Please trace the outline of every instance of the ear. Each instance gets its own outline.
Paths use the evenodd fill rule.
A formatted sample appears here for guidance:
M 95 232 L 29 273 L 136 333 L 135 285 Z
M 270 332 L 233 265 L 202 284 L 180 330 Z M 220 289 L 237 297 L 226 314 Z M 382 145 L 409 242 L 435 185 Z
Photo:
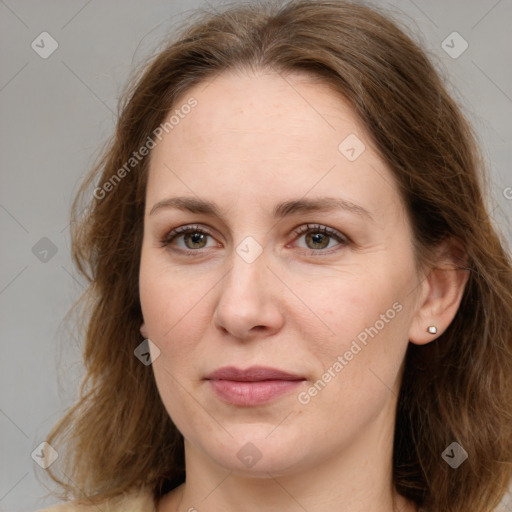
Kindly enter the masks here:
M 140 332 L 144 339 L 147 339 L 149 337 L 147 329 L 144 322 L 141 326 L 140 328 Z
M 413 318 L 409 333 L 409 340 L 418 345 L 422 345 L 434 340 L 446 330 L 452 321 L 460 305 L 469 274 L 467 267 L 467 256 L 462 243 L 454 238 L 448 238 L 438 248 L 436 261 L 429 271 L 421 285 L 421 291 L 416 313 Z M 428 326 L 434 326 L 438 329 L 436 334 L 428 333 Z

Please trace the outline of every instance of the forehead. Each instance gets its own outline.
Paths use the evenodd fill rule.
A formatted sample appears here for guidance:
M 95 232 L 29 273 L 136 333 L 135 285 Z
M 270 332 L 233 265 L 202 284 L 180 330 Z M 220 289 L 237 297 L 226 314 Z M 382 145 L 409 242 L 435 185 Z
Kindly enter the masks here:
M 184 109 L 177 124 L 163 138 L 153 150 L 148 188 L 148 198 L 157 200 L 165 193 L 176 192 L 203 196 L 207 193 L 222 194 L 233 200 L 245 193 L 262 201 L 281 196 L 302 196 L 310 191 L 325 195 L 339 190 L 350 196 L 350 200 L 372 202 L 380 195 L 380 202 L 397 203 L 398 193 L 391 173 L 373 149 L 361 123 L 348 103 L 328 86 L 306 75 L 283 75 L 271 72 L 238 72 L 221 74 L 188 90 L 174 105 L 173 113 L 192 99 L 197 103 L 193 109 Z M 367 199 L 361 197 L 362 189 L 367 189 Z
M 286 153 L 287 158 L 303 158 L 305 151 L 315 149 L 319 145 L 323 145 L 323 150 L 338 156 L 338 144 L 340 139 L 352 132 L 358 132 L 363 138 L 363 128 L 347 102 L 327 85 L 307 75 L 285 75 L 273 72 L 232 72 L 220 74 L 208 82 L 197 85 L 176 102 L 178 107 L 193 96 L 198 103 L 190 118 L 177 127 L 177 137 L 185 139 L 188 145 L 195 145 L 206 154 L 215 150 L 221 144 L 229 145 L 231 151 L 223 153 L 223 159 L 228 159 L 238 148 L 232 144 L 234 140 L 245 145 L 243 149 L 258 160 L 281 156 Z M 310 151 L 311 157 L 316 155 Z

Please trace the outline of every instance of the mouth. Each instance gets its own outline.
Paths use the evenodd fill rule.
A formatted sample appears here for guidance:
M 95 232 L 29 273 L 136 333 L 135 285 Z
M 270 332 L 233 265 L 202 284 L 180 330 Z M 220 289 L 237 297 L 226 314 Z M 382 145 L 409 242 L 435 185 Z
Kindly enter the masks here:
M 209 374 L 205 379 L 217 397 L 229 404 L 248 407 L 260 405 L 270 402 L 297 388 L 300 384 L 306 380 L 303 376 L 293 374 L 277 369 L 259 366 L 255 366 L 245 369 L 241 369 L 234 367 L 223 367 Z

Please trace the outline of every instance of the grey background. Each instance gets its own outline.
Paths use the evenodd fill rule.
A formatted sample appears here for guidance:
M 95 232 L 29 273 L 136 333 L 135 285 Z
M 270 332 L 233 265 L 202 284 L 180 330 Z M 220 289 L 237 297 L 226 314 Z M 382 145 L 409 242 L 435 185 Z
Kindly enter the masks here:
M 134 63 L 139 65 L 165 34 L 171 33 L 192 7 L 220 7 L 221 1 L 143 0 L 60 0 L 0 0 L 0 160 L 1 164 L 0 223 L 2 236 L 0 275 L 1 334 L 2 352 L 0 372 L 0 424 L 1 440 L 0 511 L 32 511 L 56 502 L 55 498 L 41 499 L 48 490 L 40 483 L 45 473 L 30 456 L 75 397 L 81 376 L 79 340 L 64 328 L 63 317 L 83 287 L 73 268 L 69 256 L 69 208 L 78 183 L 114 126 L 117 98 Z M 490 170 L 491 211 L 503 233 L 511 240 L 512 185 L 511 158 L 512 110 L 511 0 L 414 0 L 374 2 L 389 8 L 410 27 L 451 82 L 454 94 L 460 100 L 478 132 Z M 440 46 L 451 32 L 458 31 L 470 46 L 460 57 L 453 59 Z M 51 56 L 44 60 L 31 47 L 31 43 L 46 30 L 60 45 Z M 510 503 L 502 509 L 512 511 Z

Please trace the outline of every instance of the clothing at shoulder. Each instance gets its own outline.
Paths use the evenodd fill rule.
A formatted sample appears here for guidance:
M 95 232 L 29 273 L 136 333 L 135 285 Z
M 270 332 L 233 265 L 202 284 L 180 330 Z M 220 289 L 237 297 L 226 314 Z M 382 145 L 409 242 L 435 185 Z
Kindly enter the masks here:
M 152 493 L 147 489 L 143 489 L 123 494 L 123 495 L 100 504 L 99 506 L 102 512 L 156 512 Z M 36 512 L 98 512 L 98 506 L 92 505 L 79 505 L 74 501 L 52 506 L 48 508 L 42 509 Z

